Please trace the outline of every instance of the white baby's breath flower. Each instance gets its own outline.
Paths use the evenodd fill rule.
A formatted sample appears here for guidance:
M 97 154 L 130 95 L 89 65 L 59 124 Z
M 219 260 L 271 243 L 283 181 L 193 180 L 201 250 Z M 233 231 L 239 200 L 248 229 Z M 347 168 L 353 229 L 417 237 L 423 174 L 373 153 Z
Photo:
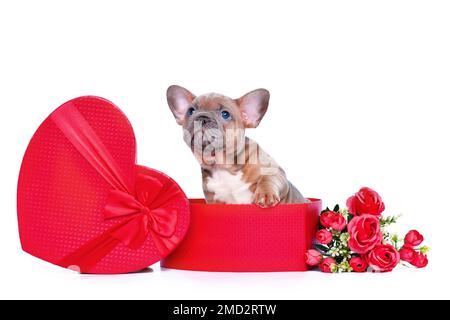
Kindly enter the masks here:
M 335 257 L 339 256 L 339 249 L 335 247 L 334 247 L 330 249 L 328 253 L 333 257 Z
M 340 208 L 339 213 L 345 217 L 347 217 L 349 213 L 347 208 Z

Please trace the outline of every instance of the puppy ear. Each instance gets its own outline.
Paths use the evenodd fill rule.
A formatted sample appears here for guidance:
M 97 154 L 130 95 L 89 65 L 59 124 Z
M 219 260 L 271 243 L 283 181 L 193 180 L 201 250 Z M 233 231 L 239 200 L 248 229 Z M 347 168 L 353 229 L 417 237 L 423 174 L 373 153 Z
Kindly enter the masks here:
M 167 90 L 167 101 L 170 108 L 178 124 L 183 125 L 187 111 L 195 97 L 191 92 L 184 88 L 180 86 L 176 85 L 171 85 Z
M 268 107 L 270 97 L 270 93 L 265 89 L 258 89 L 248 93 L 242 97 L 237 100 L 239 107 L 243 117 L 244 122 L 247 128 L 256 128 L 259 124 L 266 112 Z

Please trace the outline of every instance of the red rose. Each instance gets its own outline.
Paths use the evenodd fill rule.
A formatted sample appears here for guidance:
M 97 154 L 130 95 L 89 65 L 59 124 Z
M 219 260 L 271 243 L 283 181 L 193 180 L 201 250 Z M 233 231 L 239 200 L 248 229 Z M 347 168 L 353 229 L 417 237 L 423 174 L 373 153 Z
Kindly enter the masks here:
M 321 244 L 329 244 L 332 240 L 332 233 L 325 229 L 320 229 L 322 230 L 317 231 L 316 236 L 315 235 L 317 242 L 319 242 Z
M 331 228 L 337 231 L 342 231 L 346 226 L 346 220 L 340 213 L 332 211 L 327 211 L 323 213 L 322 213 L 320 217 L 320 222 L 323 227 L 327 228 Z
M 392 271 L 393 268 L 399 263 L 400 259 L 400 255 L 397 251 L 392 245 L 386 244 L 382 244 L 377 246 L 365 256 L 366 260 L 370 267 L 372 267 L 375 271 L 384 272 Z
M 346 219 L 340 214 L 338 213 L 334 213 L 336 214 L 332 216 L 330 220 L 330 227 L 335 230 L 337 231 L 341 231 L 346 227 L 347 223 Z
M 314 266 L 318 265 L 321 262 L 322 258 L 322 254 L 318 251 L 313 249 L 309 249 L 305 254 L 305 256 L 306 264 L 310 266 Z
M 322 226 L 326 228 L 330 228 L 331 220 L 331 219 L 335 214 L 335 212 L 333 211 L 325 211 L 327 212 L 323 212 L 320 216 L 320 222 Z
M 331 273 L 331 266 L 337 264 L 335 260 L 335 259 L 329 257 L 324 259 L 323 259 L 319 266 L 322 272 L 329 273 Z
M 416 257 L 417 254 L 415 250 L 409 247 L 402 247 L 399 252 L 400 256 L 400 259 L 407 262 L 412 263 L 412 262 Z
M 363 259 L 359 257 L 354 257 L 350 259 L 349 263 L 354 272 L 365 272 L 368 266 L 367 262 Z
M 417 230 L 412 230 L 408 232 L 405 237 L 405 246 L 414 247 L 419 245 L 423 242 L 424 238 Z
M 426 266 L 427 266 L 428 262 L 427 256 L 425 254 L 421 253 L 417 253 L 414 259 L 411 263 L 414 266 L 418 268 L 422 268 Z
M 380 229 L 380 224 L 378 218 L 372 215 L 361 215 L 353 218 L 348 225 L 348 230 L 350 237 L 348 244 L 351 250 L 356 253 L 360 254 L 364 254 L 368 252 L 381 242 L 382 236 Z
M 347 205 L 349 212 L 353 215 L 358 215 L 369 214 L 377 216 L 381 215 L 385 208 L 385 206 L 379 194 L 370 188 L 365 187 L 360 189 L 358 193 L 351 197 L 347 201 Z

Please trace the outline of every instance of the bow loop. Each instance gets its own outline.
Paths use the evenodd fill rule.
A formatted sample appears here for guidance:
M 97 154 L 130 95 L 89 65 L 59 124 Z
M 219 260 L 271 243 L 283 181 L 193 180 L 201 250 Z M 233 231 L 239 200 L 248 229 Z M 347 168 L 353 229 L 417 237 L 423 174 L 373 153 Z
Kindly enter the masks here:
M 169 209 L 159 208 L 150 211 L 150 219 L 149 223 L 152 230 L 160 236 L 168 238 L 172 237 L 175 232 L 176 225 L 174 225 L 175 220 L 170 217 L 176 216 L 176 211 L 172 209 L 168 210 Z
M 125 192 L 117 190 L 111 190 L 108 197 L 105 207 L 104 212 L 104 218 L 107 220 L 131 215 L 140 213 L 145 209 L 144 205 L 137 201 L 135 197 Z
M 136 199 L 142 204 L 148 207 L 150 207 L 160 195 L 160 194 L 163 189 L 163 183 L 158 179 L 149 175 L 142 174 L 138 174 L 136 178 Z

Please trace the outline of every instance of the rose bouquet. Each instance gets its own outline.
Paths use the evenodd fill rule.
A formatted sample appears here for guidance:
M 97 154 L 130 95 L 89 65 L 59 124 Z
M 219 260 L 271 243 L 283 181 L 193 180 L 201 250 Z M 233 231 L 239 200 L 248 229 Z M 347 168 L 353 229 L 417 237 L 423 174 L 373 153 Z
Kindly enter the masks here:
M 400 262 L 420 268 L 424 267 L 428 264 L 427 253 L 430 249 L 425 246 L 420 246 L 423 241 L 423 236 L 416 230 L 409 231 L 404 238 L 400 238 L 397 234 L 388 232 L 387 227 L 397 222 L 398 216 L 382 216 L 385 206 L 379 194 L 369 188 L 365 187 L 347 200 L 347 208 L 341 209 L 338 204 L 331 210 L 327 208 L 321 212 L 319 219 L 319 227 L 315 237 L 315 249 L 308 250 L 306 254 L 306 261 L 311 267 L 318 266 L 321 271 L 329 273 L 346 272 L 364 272 L 368 271 L 381 272 L 392 271 Z

